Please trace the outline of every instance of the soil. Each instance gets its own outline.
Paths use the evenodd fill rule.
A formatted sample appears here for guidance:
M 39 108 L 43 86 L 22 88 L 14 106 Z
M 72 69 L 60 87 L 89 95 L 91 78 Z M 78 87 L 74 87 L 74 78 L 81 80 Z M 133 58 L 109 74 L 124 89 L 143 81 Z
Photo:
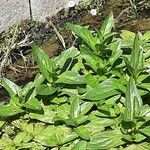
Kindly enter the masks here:
M 135 11 L 130 5 L 129 1 L 125 0 L 113 0 L 103 1 L 101 5 L 97 5 L 100 0 L 95 0 L 88 4 L 80 5 L 75 7 L 68 10 L 63 9 L 54 16 L 50 18 L 46 18 L 45 22 L 39 22 L 27 20 L 23 20 L 18 26 L 16 42 L 18 43 L 24 39 L 26 35 L 29 35 L 28 40 L 26 45 L 19 47 L 19 46 L 12 49 L 11 54 L 11 63 L 7 64 L 3 70 L 3 75 L 19 85 L 23 85 L 27 82 L 33 78 L 38 71 L 37 67 L 33 60 L 31 53 L 31 48 L 30 46 L 32 41 L 36 42 L 47 54 L 51 57 L 58 55 L 64 49 L 62 45 L 53 28 L 51 23 L 53 23 L 56 28 L 65 41 L 66 48 L 70 47 L 73 43 L 73 36 L 71 32 L 66 28 L 66 22 L 73 22 L 82 25 L 88 26 L 93 30 L 99 27 L 104 19 L 111 10 L 113 10 L 116 26 L 116 30 L 126 29 L 132 31 L 146 31 L 150 30 L 150 4 L 149 0 L 145 1 L 141 4 L 137 4 L 137 8 Z M 12 38 L 13 36 L 12 28 L 7 32 L 3 32 L 0 36 L 0 44 L 5 43 L 6 39 Z M 0 89 L 0 98 L 3 100 L 7 99 L 7 94 L 3 94 L 5 93 L 3 89 Z M 94 8 L 97 9 L 99 13 L 95 16 L 92 16 L 89 11 Z M 0 52 L 1 56 L 4 53 Z

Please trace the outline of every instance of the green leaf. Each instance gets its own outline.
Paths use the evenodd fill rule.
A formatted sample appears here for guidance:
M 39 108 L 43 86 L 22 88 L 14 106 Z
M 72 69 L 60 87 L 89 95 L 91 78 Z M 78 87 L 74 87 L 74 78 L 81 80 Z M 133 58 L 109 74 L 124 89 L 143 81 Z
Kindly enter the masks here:
M 123 149 L 125 150 L 149 150 L 150 144 L 145 142 L 140 143 L 142 144 L 137 144 L 127 145 L 129 146 Z
M 42 84 L 40 85 L 36 88 L 37 94 L 42 95 L 51 95 L 55 93 L 57 89 L 52 87 L 45 84 Z
M 79 117 L 80 111 L 80 100 L 77 98 L 76 98 L 72 101 L 70 111 L 70 115 L 71 119 L 75 120 L 74 121 Z
M 140 87 L 149 91 L 150 91 L 150 83 L 142 83 L 137 86 Z
M 126 142 L 122 140 L 123 136 L 124 135 L 120 132 L 122 131 L 116 130 L 112 130 L 110 131 L 106 131 L 97 133 L 92 135 L 91 139 L 88 143 L 87 146 L 87 150 L 101 150 L 114 148 L 124 144 Z
M 25 111 L 17 107 L 15 107 L 12 105 L 7 104 L 9 105 L 7 105 L 0 105 L 0 116 L 2 117 L 6 117 L 13 116 L 17 114 L 22 113 Z
M 134 79 L 131 77 L 129 81 L 127 87 L 126 96 L 125 107 L 126 105 L 125 110 L 125 120 L 128 121 L 133 121 L 135 117 L 140 110 L 140 109 L 142 106 L 142 100 L 137 90 Z
M 35 87 L 37 87 L 41 85 L 44 81 L 45 79 L 43 75 L 39 73 L 38 73 L 35 78 L 34 81 Z
M 64 65 L 67 59 L 72 58 L 72 59 L 79 55 L 79 51 L 74 47 L 73 47 L 69 48 L 69 49 L 62 52 L 59 56 L 55 58 L 55 61 L 59 68 L 63 68 Z
M 140 47 L 139 38 L 139 34 L 136 34 L 134 41 L 133 49 L 132 49 L 130 61 L 131 65 L 134 69 L 136 74 L 138 73 L 137 70 L 141 70 L 139 69 L 143 68 L 144 62 L 143 53 L 141 48 Z
M 150 115 L 150 106 L 149 105 L 145 105 L 141 107 L 140 113 L 138 117 L 149 117 Z
M 112 54 L 109 59 L 109 62 L 112 66 L 116 60 L 122 55 L 121 44 L 121 42 L 119 41 L 116 42 L 112 44 L 114 45 L 111 46 Z
M 38 120 L 46 123 L 53 124 L 54 123 L 53 118 L 55 117 L 56 113 L 53 109 L 55 109 L 51 106 L 43 106 L 43 109 L 44 113 L 39 114 L 35 112 L 36 113 L 30 113 L 29 116 L 30 118 Z
M 112 10 L 106 19 L 105 19 L 102 25 L 100 30 L 103 37 L 107 34 L 111 32 L 112 28 L 114 28 L 114 22 Z
M 97 117 L 92 113 L 89 117 L 90 123 L 86 124 L 85 127 L 92 135 L 96 134 L 96 133 L 104 130 L 106 126 L 107 127 L 112 126 L 117 123 L 115 121 L 114 119 L 104 118 Z
M 26 96 L 28 93 L 34 86 L 33 82 L 30 82 L 26 84 L 22 89 L 20 93 L 21 96 Z
M 44 51 L 37 46 L 38 45 L 33 44 L 32 47 L 32 52 L 34 57 L 37 62 L 39 68 L 45 78 L 50 82 L 52 82 L 54 75 L 55 71 L 54 73 L 55 66 L 54 61 L 51 59 L 49 57 Z
M 83 139 L 85 140 L 89 140 L 90 138 L 90 133 L 84 126 L 80 126 L 76 128 L 75 131 L 78 135 L 79 136 Z
M 77 139 L 77 137 L 76 133 L 72 132 L 73 131 L 69 128 L 64 126 L 56 126 L 56 127 L 51 125 L 51 126 L 46 127 L 40 134 L 36 136 L 34 140 L 37 142 L 38 142 L 43 145 L 49 147 L 56 147 L 63 144 L 71 141 L 75 139 L 76 137 Z
M 150 41 L 150 31 L 146 31 L 148 32 L 145 32 L 142 38 L 142 39 L 146 41 Z
M 121 34 L 120 35 L 123 40 L 134 40 L 135 38 L 135 33 L 127 30 L 121 30 Z
M 11 97 L 12 97 L 19 93 L 19 92 L 21 88 L 17 85 L 8 79 L 4 77 L 2 79 L 2 83 L 3 87 L 7 90 L 10 96 Z
M 90 73 L 88 73 L 85 77 L 86 84 L 92 87 L 95 87 L 96 83 L 97 85 L 99 81 L 96 76 L 94 76 Z M 106 79 L 107 79 L 107 78 L 106 77 Z M 104 78 L 104 80 L 105 80 L 105 79 Z
M 109 80 L 104 81 L 90 90 L 88 91 L 87 92 L 85 95 L 81 96 L 81 98 L 92 100 L 100 100 L 116 95 L 119 93 L 116 89 L 117 89 L 114 85 L 113 79 L 109 79 Z
M 84 41 L 87 43 L 85 44 L 89 44 L 88 45 L 92 50 L 96 50 L 95 46 L 97 42 L 97 39 L 93 37 L 92 33 L 86 28 L 81 26 L 72 24 L 73 23 L 68 23 L 67 26 L 79 37 Z
M 55 82 L 57 83 L 72 84 L 84 84 L 85 82 L 84 77 L 78 74 L 80 73 L 73 71 L 67 71 L 63 73 L 59 76 L 58 75 L 58 80 Z
M 88 65 L 96 72 L 97 72 L 99 68 L 102 69 L 104 68 L 104 65 L 102 59 L 100 58 L 95 54 L 88 48 L 85 46 L 80 46 L 80 49 L 82 57 L 83 57 Z
M 131 64 L 127 57 L 123 56 L 124 61 L 127 67 L 127 68 L 131 74 L 133 77 L 134 75 L 134 69 Z
M 139 129 L 139 131 L 143 133 L 145 135 L 150 137 L 150 127 L 146 127 L 142 129 Z
M 51 100 L 51 102 L 59 105 L 64 103 L 67 102 L 68 98 L 64 96 L 62 97 L 55 97 L 55 98 Z
M 41 104 L 37 98 L 32 98 L 34 99 L 29 99 L 24 105 L 23 103 L 23 107 L 24 107 L 34 110 L 41 110 L 42 108 Z
M 86 148 L 87 142 L 85 141 L 78 141 L 80 142 L 76 143 L 72 150 L 86 150 Z
M 70 104 L 69 106 L 66 102 L 65 104 L 63 104 L 57 107 L 57 116 L 63 118 L 64 119 L 68 119 L 69 118 L 70 108 Z
M 13 141 L 15 144 L 18 144 L 22 142 L 27 135 L 27 133 L 25 132 L 19 132 L 15 137 Z
M 80 115 L 84 115 L 89 112 L 94 105 L 94 103 L 92 102 L 83 102 L 80 106 L 81 111 L 80 109 Z

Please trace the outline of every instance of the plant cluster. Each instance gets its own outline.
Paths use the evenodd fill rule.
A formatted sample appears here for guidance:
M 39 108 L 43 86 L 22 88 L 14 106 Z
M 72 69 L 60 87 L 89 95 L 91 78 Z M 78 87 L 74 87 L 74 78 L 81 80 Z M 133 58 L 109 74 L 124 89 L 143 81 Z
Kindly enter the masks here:
M 148 100 L 150 89 L 150 65 L 150 32 L 136 34 L 132 32 L 124 30 L 119 33 L 115 32 L 113 16 L 112 11 L 102 25 L 96 32 L 84 27 L 70 23 L 67 25 L 75 34 L 78 38 L 78 46 L 70 48 L 64 51 L 58 56 L 50 59 L 47 54 L 33 43 L 32 48 L 33 55 L 38 65 L 40 72 L 36 76 L 34 81 L 28 83 L 24 86 L 19 86 L 5 78 L 2 78 L 2 85 L 8 92 L 10 96 L 10 101 L 6 104 L 0 104 L 0 149 L 5 150 L 17 150 L 21 149 L 42 150 L 47 149 L 58 150 L 95 150 L 122 149 L 129 150 L 138 149 L 142 150 L 149 149 L 150 145 L 150 108 Z

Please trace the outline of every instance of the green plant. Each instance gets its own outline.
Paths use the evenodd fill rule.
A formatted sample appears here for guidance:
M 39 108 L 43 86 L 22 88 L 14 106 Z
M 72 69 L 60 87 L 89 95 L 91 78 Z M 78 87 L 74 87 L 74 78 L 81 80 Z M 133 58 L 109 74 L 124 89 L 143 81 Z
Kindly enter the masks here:
M 10 103 L 6 105 L 0 104 L 0 113 L 1 119 L 0 124 L 1 130 L 0 149 L 38 149 L 42 150 L 47 148 L 65 150 L 81 150 L 118 149 L 149 149 L 150 143 L 150 129 L 149 125 L 150 119 L 150 108 L 148 100 L 150 89 L 149 65 L 150 59 L 150 31 L 144 34 L 138 33 L 137 34 L 124 30 L 120 35 L 114 29 L 113 13 L 111 12 L 100 28 L 95 32 L 81 26 L 68 23 L 68 27 L 78 36 L 82 43 L 77 48 L 73 47 L 63 52 L 58 56 L 54 58 L 49 58 L 47 54 L 34 44 L 32 45 L 33 55 L 39 67 L 40 73 L 36 76 L 34 81 L 29 83 L 22 88 L 5 78 L 2 78 L 2 83 L 10 95 Z

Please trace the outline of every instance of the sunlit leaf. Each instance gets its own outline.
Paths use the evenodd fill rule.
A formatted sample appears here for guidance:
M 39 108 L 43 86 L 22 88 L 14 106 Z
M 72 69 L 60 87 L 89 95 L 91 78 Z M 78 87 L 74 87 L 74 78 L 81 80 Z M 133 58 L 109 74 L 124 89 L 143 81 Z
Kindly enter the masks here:
M 72 24 L 73 23 L 68 23 L 67 26 L 79 37 L 88 44 L 91 49 L 95 50 L 96 49 L 95 46 L 97 42 L 96 38 L 94 38 L 91 32 L 92 31 L 90 31 L 86 28 L 81 26 Z

